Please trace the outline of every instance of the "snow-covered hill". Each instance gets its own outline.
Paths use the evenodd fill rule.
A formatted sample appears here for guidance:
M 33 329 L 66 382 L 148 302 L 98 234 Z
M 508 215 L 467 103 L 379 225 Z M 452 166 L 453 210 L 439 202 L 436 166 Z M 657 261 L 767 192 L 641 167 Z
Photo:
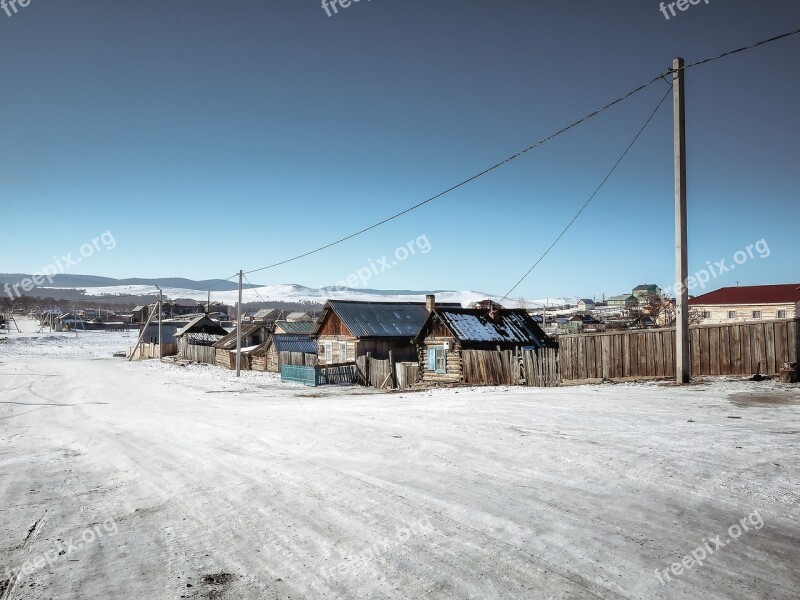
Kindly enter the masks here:
M 438 302 L 460 303 L 465 306 L 473 302 L 489 298 L 499 301 L 499 297 L 480 292 L 468 290 L 464 291 L 438 290 L 431 291 L 358 289 L 329 287 L 321 288 L 314 288 L 293 284 L 275 284 L 243 290 L 243 302 L 268 302 L 272 301 L 324 303 L 328 299 L 342 299 L 372 301 L 424 301 L 426 293 L 434 293 Z M 153 295 L 155 287 L 144 285 L 117 285 L 115 286 L 93 287 L 84 288 L 87 295 L 95 296 L 112 295 Z M 169 299 L 188 298 L 203 301 L 208 298 L 208 290 L 166 287 L 162 290 Z M 211 289 L 211 299 L 233 305 L 237 300 L 237 291 L 219 291 Z M 575 302 L 575 298 L 551 298 L 546 301 L 550 306 Z M 531 308 L 538 308 L 544 304 L 546 300 L 531 300 L 525 305 Z M 518 302 L 514 299 L 503 302 L 506 307 L 516 307 Z

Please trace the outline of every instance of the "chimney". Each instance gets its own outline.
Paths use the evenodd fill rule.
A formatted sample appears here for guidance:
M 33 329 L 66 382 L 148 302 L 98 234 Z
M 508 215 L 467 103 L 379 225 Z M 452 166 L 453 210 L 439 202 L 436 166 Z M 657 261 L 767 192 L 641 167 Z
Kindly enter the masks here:
M 432 313 L 435 308 L 435 295 L 431 294 L 427 294 L 429 295 L 426 295 L 426 310 L 430 313 L 431 311 Z

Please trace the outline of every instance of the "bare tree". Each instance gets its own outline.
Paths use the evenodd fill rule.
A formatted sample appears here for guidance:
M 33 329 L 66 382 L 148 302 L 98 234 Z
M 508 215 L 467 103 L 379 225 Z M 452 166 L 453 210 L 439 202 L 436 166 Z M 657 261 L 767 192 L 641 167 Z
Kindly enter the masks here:
M 650 293 L 642 296 L 639 300 L 642 313 L 650 317 L 659 325 L 665 327 L 669 327 L 675 324 L 676 309 L 675 305 L 670 298 L 657 294 Z

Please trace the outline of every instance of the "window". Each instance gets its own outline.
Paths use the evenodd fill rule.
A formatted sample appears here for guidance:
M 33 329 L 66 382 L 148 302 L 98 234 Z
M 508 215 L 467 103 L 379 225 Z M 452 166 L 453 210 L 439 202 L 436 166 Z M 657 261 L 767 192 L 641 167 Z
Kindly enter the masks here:
M 428 370 L 440 374 L 446 374 L 446 367 L 447 351 L 443 346 L 428 348 L 427 354 Z
M 787 311 L 785 310 L 778 310 L 777 313 L 777 318 L 779 319 L 783 319 L 787 318 Z
M 760 310 L 756 310 L 752 311 L 752 318 L 755 319 L 761 319 L 762 317 L 762 311 Z
M 329 341 L 324 342 L 324 359 L 326 364 L 329 364 L 333 362 L 333 348 L 332 350 L 333 344 Z
M 703 310 L 702 317 L 704 319 L 710 319 L 711 317 L 711 311 L 705 310 L 704 312 Z
M 737 316 L 737 311 L 733 310 L 734 311 L 728 311 L 728 318 L 731 319 L 735 319 Z
M 339 345 L 339 362 L 346 362 L 347 360 L 347 343 L 345 342 L 340 342 Z

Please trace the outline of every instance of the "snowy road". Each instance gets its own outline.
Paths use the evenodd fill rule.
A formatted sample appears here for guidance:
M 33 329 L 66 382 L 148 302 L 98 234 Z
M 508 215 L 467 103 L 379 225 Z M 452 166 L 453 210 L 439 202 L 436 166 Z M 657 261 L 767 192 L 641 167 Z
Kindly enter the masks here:
M 680 389 L 652 384 L 563 388 L 551 390 L 487 389 L 380 395 L 283 386 L 264 374 L 250 373 L 239 383 L 222 370 L 114 360 L 7 356 L 0 351 L 0 570 L 0 582 L 25 565 L 28 572 L 12 585 L 0 583 L 0 598 L 593 598 L 797 598 L 800 593 L 800 454 L 800 389 L 769 383 L 714 382 Z M 714 549 L 700 564 L 668 570 L 700 547 Z M 731 527 L 743 521 L 749 530 L 731 538 Z M 707 545 L 718 534 L 724 546 Z

